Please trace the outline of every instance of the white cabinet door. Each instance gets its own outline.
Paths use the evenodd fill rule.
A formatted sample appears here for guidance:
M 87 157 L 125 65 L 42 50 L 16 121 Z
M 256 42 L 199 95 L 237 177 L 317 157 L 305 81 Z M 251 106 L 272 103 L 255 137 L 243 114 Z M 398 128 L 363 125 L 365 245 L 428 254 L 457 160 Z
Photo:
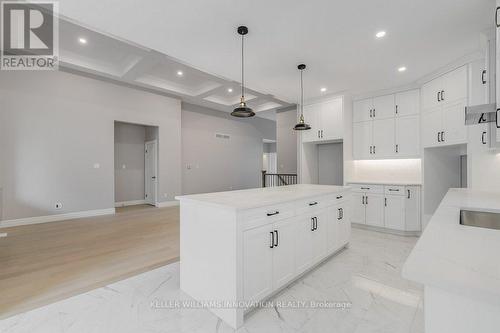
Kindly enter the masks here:
M 340 220 L 341 215 L 340 206 L 336 205 L 329 208 L 329 213 L 331 217 L 328 221 L 327 228 L 327 253 L 331 253 L 338 249 L 340 245 L 339 241 L 339 225 L 338 221 Z
M 295 273 L 295 243 L 297 219 L 287 219 L 274 224 L 275 242 L 275 246 L 273 250 L 273 287 L 275 290 L 283 286 L 293 278 Z
M 385 199 L 385 214 L 384 212 L 385 228 L 403 231 L 405 230 L 405 197 L 400 195 L 387 195 Z
M 376 120 L 381 119 L 385 119 L 390 118 L 395 116 L 395 102 L 394 95 L 389 95 L 381 96 L 373 98 L 373 118 Z
M 365 199 L 366 207 L 366 224 L 371 226 L 384 227 L 384 195 L 380 194 L 367 194 Z
M 356 122 L 367 121 L 371 119 L 371 111 L 373 108 L 373 102 L 371 98 L 368 99 L 366 99 L 353 102 L 353 122 Z
M 343 120 L 343 102 L 341 98 L 336 99 L 332 100 L 322 103 L 320 117 L 320 126 L 323 131 L 321 140 L 325 141 L 328 140 L 339 140 L 343 138 L 343 131 L 344 127 Z
M 365 210 L 365 194 L 363 193 L 358 193 L 356 192 L 352 194 L 352 196 L 350 210 L 350 219 L 352 223 L 363 224 L 365 224 L 365 217 L 366 219 Z
M 440 105 L 439 98 L 438 94 L 443 90 L 443 81 L 442 76 L 425 84 L 422 87 L 421 94 L 422 92 L 422 107 L 424 112 L 428 110 L 428 109 L 432 109 Z
M 412 115 L 414 116 L 397 117 L 396 120 L 396 156 L 405 157 L 418 156 L 420 153 L 420 127 L 419 125 L 420 119 L 419 115 Z
M 311 266 L 313 257 L 312 250 L 312 236 L 313 216 L 306 215 L 302 215 L 297 221 L 295 238 L 295 255 L 296 275 L 301 273 Z
M 488 103 L 487 92 L 488 87 L 486 75 L 486 64 L 485 59 L 481 59 L 474 62 L 470 63 L 469 68 L 469 106 L 477 105 L 486 104 Z
M 244 300 L 260 300 L 272 292 L 272 274 L 273 262 L 272 257 L 273 253 L 272 244 L 272 235 L 273 231 L 272 227 L 268 225 L 245 231 L 243 236 L 244 274 Z
M 421 129 L 422 137 L 422 142 L 424 147 L 433 147 L 441 145 L 440 138 L 440 132 L 443 131 L 443 115 L 441 107 L 436 107 L 428 112 L 424 112 L 422 116 L 422 131 Z
M 315 215 L 316 220 L 316 224 L 315 229 L 312 234 L 313 262 L 319 262 L 322 258 L 326 256 L 327 250 L 327 243 L 328 223 L 333 222 L 334 216 L 330 215 L 328 209 L 324 209 Z
M 347 204 L 343 204 L 338 208 L 341 209 L 340 213 L 341 215 L 338 221 L 337 234 L 337 249 L 343 246 L 349 242 L 351 233 L 350 206 L 349 208 Z
M 395 118 L 388 118 L 390 119 L 378 120 L 373 121 L 373 154 L 376 158 L 380 158 L 389 157 L 395 155 Z
M 405 196 L 405 231 L 421 231 L 420 212 L 420 187 L 416 186 L 407 186 Z
M 467 66 L 463 66 L 451 72 L 446 74 L 442 77 L 443 81 L 443 86 L 442 90 L 441 97 L 442 102 L 447 103 L 453 102 L 464 99 L 467 99 Z
M 353 123 L 353 151 L 354 159 L 367 159 L 372 157 L 370 150 L 372 145 L 373 133 L 373 121 L 366 121 L 366 122 Z
M 396 112 L 396 116 L 405 117 L 403 116 L 415 115 L 420 113 L 420 92 L 417 88 L 416 90 L 412 90 L 404 92 L 398 93 L 395 96 Z
M 457 144 L 462 143 L 466 143 L 467 139 L 467 129 L 465 123 L 465 100 L 457 102 L 448 104 L 443 107 L 443 129 L 444 133 L 441 138 L 445 145 Z
M 311 126 L 310 130 L 301 131 L 302 138 L 302 142 L 314 142 L 319 140 L 318 130 L 319 132 L 317 117 L 318 119 L 318 113 L 320 112 L 318 104 L 314 104 L 312 105 L 308 105 L 304 106 L 304 116 L 305 122 Z

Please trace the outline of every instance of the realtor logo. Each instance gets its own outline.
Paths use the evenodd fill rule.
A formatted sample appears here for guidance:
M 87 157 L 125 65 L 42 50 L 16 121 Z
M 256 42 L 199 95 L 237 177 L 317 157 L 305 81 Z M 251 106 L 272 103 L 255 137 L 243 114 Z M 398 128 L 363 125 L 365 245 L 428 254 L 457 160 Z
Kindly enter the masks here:
M 5 70 L 56 70 L 58 67 L 58 53 L 59 49 L 58 32 L 58 19 L 57 15 L 58 3 L 51 1 L 29 1 L 25 2 L 11 1 L 1 1 L 1 52 L 0 56 L 1 64 L 0 69 Z

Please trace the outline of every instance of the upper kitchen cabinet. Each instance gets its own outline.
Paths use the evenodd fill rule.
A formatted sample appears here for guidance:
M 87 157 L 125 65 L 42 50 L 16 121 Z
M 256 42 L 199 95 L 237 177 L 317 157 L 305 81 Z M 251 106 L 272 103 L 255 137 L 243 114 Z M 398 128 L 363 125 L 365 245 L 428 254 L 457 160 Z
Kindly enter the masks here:
M 430 147 L 461 144 L 467 142 L 467 129 L 465 125 L 465 108 L 467 104 L 468 92 L 467 78 L 468 74 L 467 66 L 463 66 L 459 68 L 425 84 L 422 89 L 423 110 L 422 123 L 422 140 L 425 147 Z
M 343 98 L 336 98 L 329 100 L 304 106 L 304 113 L 305 121 L 311 126 L 311 130 L 303 131 L 302 134 L 302 143 L 314 142 L 318 143 L 332 141 L 343 140 Z
M 419 139 L 420 125 L 419 117 L 420 107 L 420 93 L 418 89 L 366 99 L 354 102 L 353 107 L 353 154 L 355 159 L 374 159 L 418 157 L 420 149 Z

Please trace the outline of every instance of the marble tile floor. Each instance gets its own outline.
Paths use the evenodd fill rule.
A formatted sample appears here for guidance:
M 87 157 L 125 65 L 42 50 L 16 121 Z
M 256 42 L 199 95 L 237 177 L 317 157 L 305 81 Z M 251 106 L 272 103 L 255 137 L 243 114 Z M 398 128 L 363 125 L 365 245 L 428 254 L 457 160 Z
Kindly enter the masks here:
M 404 237 L 353 228 L 350 246 L 279 293 L 272 301 L 323 301 L 346 302 L 351 307 L 342 309 L 324 309 L 281 307 L 260 308 L 247 315 L 244 326 L 238 332 L 250 333 L 257 332 L 347 332 L 358 333 L 372 332 L 397 333 L 424 333 L 423 316 L 423 287 L 401 278 L 401 267 L 418 239 L 411 237 Z M 179 288 L 179 263 L 174 263 L 119 282 L 0 321 L 0 333 L 76 332 L 81 333 L 176 332 L 230 332 L 234 331 L 207 310 L 174 307 L 169 309 L 151 306 L 155 301 L 190 300 Z

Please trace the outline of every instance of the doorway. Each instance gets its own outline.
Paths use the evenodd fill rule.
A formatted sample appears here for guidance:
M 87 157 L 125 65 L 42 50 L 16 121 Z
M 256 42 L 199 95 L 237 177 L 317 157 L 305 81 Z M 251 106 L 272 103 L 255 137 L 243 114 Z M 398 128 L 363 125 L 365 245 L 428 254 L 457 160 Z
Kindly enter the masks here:
M 115 188 L 115 207 L 122 207 L 145 204 L 155 206 L 157 202 L 158 178 L 158 127 L 121 122 L 115 122 L 114 132 Z

